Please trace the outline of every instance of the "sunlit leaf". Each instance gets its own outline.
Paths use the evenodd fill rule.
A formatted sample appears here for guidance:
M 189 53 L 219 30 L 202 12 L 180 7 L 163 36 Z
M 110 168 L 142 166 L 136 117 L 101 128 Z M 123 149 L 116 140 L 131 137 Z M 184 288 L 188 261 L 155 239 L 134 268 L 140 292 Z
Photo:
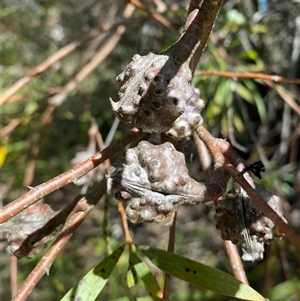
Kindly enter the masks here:
M 124 245 L 115 250 L 112 254 L 105 258 L 95 267 L 91 270 L 71 289 L 69 291 L 61 300 L 63 301 L 72 300 L 87 300 L 91 301 L 95 300 L 104 287 L 108 280 L 121 255 L 124 251 L 125 245 Z
M 160 300 L 164 296 L 163 295 L 158 283 L 146 264 L 139 258 L 135 251 L 135 247 L 133 246 L 130 253 L 130 264 L 132 264 L 133 265 L 138 277 L 139 278 L 143 281 L 146 287 L 149 291 L 153 297 L 153 300 Z
M 167 273 L 188 282 L 189 283 L 217 293 L 241 299 L 246 300 L 265 301 L 265 298 L 249 286 L 239 281 L 232 276 L 224 272 L 185 257 L 180 256 L 170 252 L 146 246 L 140 246 L 139 249 L 148 257 L 152 260 L 154 264 Z
M 242 133 L 240 132 L 244 132 L 245 128 L 244 122 L 243 121 L 239 115 L 235 112 L 234 111 L 233 119 L 233 123 L 236 128 L 238 131 L 238 132 Z
M 8 152 L 7 148 L 8 142 L 8 138 L 6 135 L 4 138 L 3 136 L 0 142 L 0 166 L 1 168 L 6 158 L 7 152 Z
M 239 53 L 238 58 L 243 59 L 252 59 L 250 60 L 256 61 L 259 56 L 258 57 L 258 53 L 255 50 L 251 49 L 252 50 L 241 52 Z
M 225 79 L 219 84 L 214 97 L 214 103 L 218 104 L 223 106 L 227 104 L 228 100 L 231 96 L 230 80 Z
M 38 108 L 39 107 L 37 102 L 32 101 L 28 103 L 24 110 L 25 113 L 29 115 L 36 111 Z
M 247 22 L 244 14 L 235 9 L 230 9 L 232 10 L 227 11 L 226 15 L 229 21 L 230 21 L 239 25 L 245 25 Z
M 7 153 L 7 147 L 5 146 L 0 146 L 0 166 L 1 168 L 5 160 Z
M 268 31 L 268 27 L 266 25 L 262 24 L 255 24 L 251 26 L 251 33 L 266 33 Z
M 254 104 L 254 101 L 253 96 L 249 90 L 242 84 L 241 83 L 237 83 L 236 88 L 235 86 L 236 92 L 239 96 L 247 101 L 251 104 Z

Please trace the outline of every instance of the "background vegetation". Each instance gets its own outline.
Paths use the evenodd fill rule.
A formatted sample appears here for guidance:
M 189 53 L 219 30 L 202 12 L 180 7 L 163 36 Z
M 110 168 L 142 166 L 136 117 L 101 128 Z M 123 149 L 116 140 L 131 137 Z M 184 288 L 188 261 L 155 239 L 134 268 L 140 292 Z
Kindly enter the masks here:
M 109 102 L 109 96 L 116 101 L 118 89 L 115 78 L 125 67 L 133 55 L 148 49 L 154 52 L 161 52 L 175 42 L 181 32 L 186 15 L 187 1 L 142 0 L 146 10 L 136 9 L 130 19 L 124 19 L 123 12 L 127 1 L 109 0 L 105 1 L 93 0 L 83 2 L 75 0 L 57 1 L 4 1 L 1 5 L 2 28 L 1 67 L 2 88 L 3 93 L 17 81 L 63 47 L 75 41 L 81 41 L 78 47 L 40 74 L 35 73 L 31 81 L 1 106 L 1 189 L 2 205 L 9 203 L 24 193 L 28 186 L 35 186 L 71 168 L 73 159 L 78 152 L 87 150 L 90 139 L 88 133 L 94 117 L 104 141 L 109 134 L 114 118 Z M 300 96 L 299 85 L 275 82 L 263 79 L 253 80 L 236 76 L 200 75 L 196 72 L 194 83 L 200 90 L 206 105 L 203 115 L 205 125 L 214 136 L 227 138 L 244 158 L 250 162 L 261 160 L 265 164 L 266 170 L 261 183 L 265 188 L 282 197 L 285 216 L 296 231 L 300 231 L 300 160 L 299 149 L 300 139 L 299 116 L 291 106 L 291 102 L 299 107 Z M 222 71 L 273 74 L 288 78 L 300 78 L 300 48 L 299 1 L 239 1 L 229 0 L 224 3 L 207 47 L 198 67 L 200 71 Z M 107 244 L 114 250 L 124 239 L 115 199 L 107 196 L 109 207 L 106 211 L 103 201 L 92 211 L 52 266 L 49 275 L 44 277 L 28 300 L 59 300 L 75 282 L 102 259 L 107 251 Z M 210 204 L 179 208 L 175 247 L 176 253 L 192 258 L 231 273 L 230 268 L 219 232 L 215 229 L 214 208 Z M 300 298 L 300 292 L 294 291 L 299 283 L 300 265 L 299 251 L 285 239 L 266 248 L 265 260 L 244 265 L 251 287 L 273 300 L 296 300 Z M 130 224 L 130 229 L 135 243 L 147 244 L 165 249 L 168 231 L 167 220 L 160 224 Z M 216 300 L 216 296 L 209 292 L 189 285 L 179 280 L 173 279 L 171 300 Z M 53 106 L 53 97 L 63 92 L 63 87 L 76 77 L 101 51 L 106 56 L 84 80 L 78 80 L 75 88 L 69 91 L 61 103 Z M 45 201 L 57 211 L 81 192 L 82 186 L 71 184 L 48 196 Z M 1 279 L 1 300 L 10 300 L 10 260 L 3 241 L 0 261 Z M 184 147 L 191 175 L 200 180 L 204 178 L 198 161 L 194 142 L 192 137 Z M 18 281 L 22 282 L 42 255 L 33 258 L 19 260 Z M 117 299 L 125 294 L 112 281 L 98 300 Z M 124 24 L 126 30 L 112 51 L 104 49 L 119 24 Z M 150 15 L 148 11 L 159 13 L 169 21 L 173 29 L 167 27 Z M 130 129 L 121 123 L 114 134 L 114 138 L 119 138 Z M 225 297 L 218 296 L 218 300 L 229 300 Z M 136 287 L 138 295 L 143 289 Z

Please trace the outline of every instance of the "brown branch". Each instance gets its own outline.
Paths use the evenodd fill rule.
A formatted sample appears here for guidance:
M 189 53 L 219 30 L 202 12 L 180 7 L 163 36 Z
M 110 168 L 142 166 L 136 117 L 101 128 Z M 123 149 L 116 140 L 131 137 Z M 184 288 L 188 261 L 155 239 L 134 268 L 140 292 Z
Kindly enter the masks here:
M 274 82 L 287 83 L 292 84 L 296 84 L 300 85 L 300 79 L 296 78 L 285 78 L 277 75 L 273 75 L 260 73 L 254 73 L 234 72 L 227 71 L 211 70 L 197 70 L 194 75 L 201 76 L 215 76 L 233 78 L 244 78 L 253 79 L 270 80 Z
M 197 23 L 199 27 L 198 35 L 199 45 L 195 51 L 193 58 L 190 62 L 190 67 L 193 73 L 194 72 L 202 53 L 205 48 L 207 44 L 208 39 L 213 28 L 216 19 L 223 2 L 223 0 L 191 0 L 188 11 L 189 15 L 194 9 L 199 9 L 199 15 Z
M 108 147 L 102 151 L 96 154 L 70 170 L 48 181 L 33 188 L 28 192 L 24 195 L 0 209 L 0 223 L 4 222 L 36 202 L 40 199 L 66 185 L 75 181 L 100 164 L 115 155 L 119 152 L 123 150 L 125 146 L 133 141 L 141 135 L 141 131 L 136 129 L 132 129 L 126 136 L 119 140 L 113 143 Z
M 190 12 L 187 18 L 184 31 L 180 38 L 176 41 L 174 45 L 166 52 L 170 57 L 175 57 L 180 63 L 188 62 L 191 69 L 193 72 L 207 43 L 208 38 L 211 31 L 221 5 L 222 1 L 218 0 L 219 3 L 211 3 L 217 1 L 206 1 L 200 0 L 197 8 Z
M 274 84 L 272 81 L 268 80 L 264 80 L 264 83 L 272 89 L 284 100 L 287 105 L 291 107 L 291 108 L 296 114 L 300 115 L 300 106 L 294 101 L 292 97 L 291 98 L 292 93 L 287 93 L 287 92 L 284 88 L 284 87 Z
M 176 229 L 177 211 L 176 211 L 172 213 L 171 218 L 169 223 L 170 223 L 169 235 L 168 246 L 167 250 L 170 252 L 174 252 L 175 237 Z M 163 294 L 163 301 L 168 301 L 170 296 L 170 284 L 171 278 L 170 274 L 167 274 L 166 272 L 165 276 Z
M 281 232 L 286 234 L 286 235 L 295 246 L 300 250 L 300 238 L 294 230 L 280 218 L 280 217 L 268 204 L 262 197 L 247 181 L 244 177 L 242 173 L 232 166 L 232 165 L 228 163 L 224 165 L 226 171 L 246 192 L 251 199 L 263 212 L 267 216 L 271 219 L 280 230 Z M 227 152 L 229 148 L 229 143 L 224 140 L 219 139 L 215 139 L 203 126 L 199 126 L 195 131 L 203 141 L 206 145 L 214 157 L 226 156 L 230 162 L 231 161 L 233 153 L 231 150 L 229 156 L 227 156 Z M 234 159 L 232 163 L 237 163 L 238 159 Z M 239 161 L 242 163 L 242 160 Z
M 249 284 L 244 268 L 242 263 L 241 258 L 238 252 L 237 246 L 230 241 L 228 240 L 224 240 L 224 243 L 225 247 L 229 260 L 231 266 L 235 277 L 237 279 L 244 283 Z
M 81 224 L 87 216 L 90 211 L 99 201 L 106 190 L 106 180 L 103 180 L 88 194 L 79 198 L 75 198 L 78 200 L 76 205 L 73 210 L 70 214 L 70 218 L 65 224 L 57 238 L 49 250 L 45 254 L 27 278 L 17 293 L 11 301 L 25 301 L 34 288 L 45 273 L 48 272 L 52 264 L 63 248 L 69 240 L 75 231 Z
M 132 237 L 131 237 L 128 225 L 128 221 L 126 217 L 125 210 L 122 201 L 118 201 L 118 210 L 121 216 L 121 217 L 123 228 L 125 238 L 125 242 L 129 244 L 132 244 Z
M 213 174 L 213 170 L 211 164 L 211 157 L 205 145 L 201 139 L 195 134 L 194 133 L 194 138 L 197 149 L 197 151 L 202 168 L 205 175 L 206 180 L 210 180 L 211 179 Z
M 14 119 L 10 121 L 7 125 L 0 130 L 0 138 L 1 138 L 9 134 L 21 123 L 22 119 L 23 118 L 14 118 Z
M 18 287 L 18 262 L 17 257 L 13 256 L 11 256 L 10 261 L 10 268 L 11 286 L 11 293 L 12 297 L 17 293 Z

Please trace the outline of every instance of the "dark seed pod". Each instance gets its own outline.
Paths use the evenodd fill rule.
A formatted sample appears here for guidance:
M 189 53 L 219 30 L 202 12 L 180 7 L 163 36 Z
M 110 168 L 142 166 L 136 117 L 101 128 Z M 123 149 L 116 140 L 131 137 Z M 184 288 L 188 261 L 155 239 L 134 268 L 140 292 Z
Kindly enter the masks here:
M 263 257 L 264 247 L 264 243 L 270 244 L 275 239 L 279 239 L 282 235 L 276 228 L 271 219 L 264 215 L 264 213 L 253 202 L 248 196 L 245 191 L 240 188 L 237 192 L 228 194 L 219 201 L 214 217 L 217 223 L 217 228 L 220 229 L 222 239 L 227 240 L 231 240 L 233 243 L 241 245 L 243 252 L 242 260 L 249 261 L 261 260 Z M 260 186 L 256 185 L 255 189 L 272 208 L 277 212 L 280 217 L 284 219 L 280 208 L 279 197 L 271 194 L 261 188 Z

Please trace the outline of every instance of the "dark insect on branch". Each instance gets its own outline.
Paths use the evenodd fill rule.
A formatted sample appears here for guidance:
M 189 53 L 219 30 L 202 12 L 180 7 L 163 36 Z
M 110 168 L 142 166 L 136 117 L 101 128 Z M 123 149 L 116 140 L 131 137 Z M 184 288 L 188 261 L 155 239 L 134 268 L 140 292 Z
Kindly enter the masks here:
M 242 173 L 244 173 L 248 171 L 252 171 L 252 172 L 256 177 L 260 179 L 262 178 L 261 173 L 266 171 L 265 170 L 263 163 L 261 161 L 257 161 L 253 163 L 246 166 Z

